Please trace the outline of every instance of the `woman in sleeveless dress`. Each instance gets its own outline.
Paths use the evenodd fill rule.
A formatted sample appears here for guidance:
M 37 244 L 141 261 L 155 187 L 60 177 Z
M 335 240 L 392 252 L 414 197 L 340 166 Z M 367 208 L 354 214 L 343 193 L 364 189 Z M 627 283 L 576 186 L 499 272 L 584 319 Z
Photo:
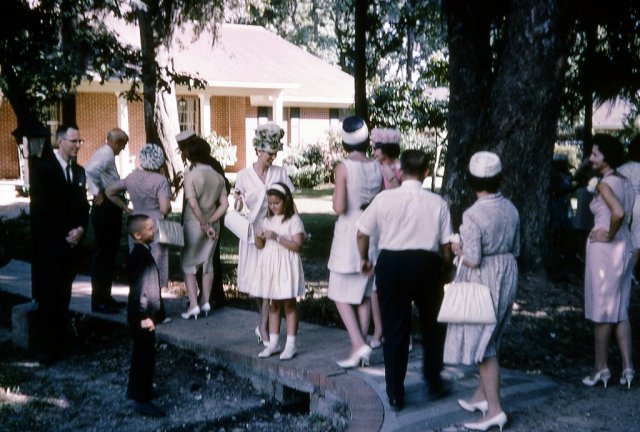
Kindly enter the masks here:
M 616 171 L 624 159 L 624 147 L 616 138 L 605 134 L 596 134 L 593 138 L 593 146 L 590 158 L 593 166 L 602 177 L 596 189 L 596 196 L 591 203 L 590 207 L 595 219 L 594 226 L 587 241 L 585 277 L 585 317 L 594 323 L 595 349 L 595 363 L 590 375 L 583 378 L 583 383 L 588 386 L 596 386 L 601 380 L 605 388 L 612 372 L 608 369 L 608 350 L 611 337 L 614 332 L 618 343 L 622 365 L 620 384 L 630 387 L 634 374 L 631 349 L 631 328 L 628 311 L 630 298 L 632 267 L 632 244 L 629 226 L 634 204 L 634 196 L 633 187 L 627 179 Z
M 328 297 L 335 302 L 338 311 L 348 333 L 351 344 L 351 352 L 347 359 L 337 362 L 340 367 L 351 368 L 361 363 L 367 363 L 371 354 L 371 349 L 365 340 L 370 321 L 370 297 L 374 278 L 360 273 L 360 258 L 357 246 L 357 232 L 356 223 L 363 211 L 381 189 L 383 181 L 378 162 L 366 157 L 365 152 L 368 147 L 368 128 L 361 118 L 354 116 L 345 119 L 342 128 L 342 136 L 343 146 L 350 155 L 338 163 L 335 169 L 335 187 L 333 197 L 333 209 L 338 215 L 334 230 L 334 235 L 328 265 L 330 272 L 328 287 Z M 375 251 L 370 247 L 369 254 L 372 259 Z

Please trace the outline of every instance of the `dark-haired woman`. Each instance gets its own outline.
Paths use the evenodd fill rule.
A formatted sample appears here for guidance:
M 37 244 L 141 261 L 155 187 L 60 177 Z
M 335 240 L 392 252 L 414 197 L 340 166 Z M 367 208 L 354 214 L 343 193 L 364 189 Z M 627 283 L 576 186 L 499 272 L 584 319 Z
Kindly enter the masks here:
M 369 135 L 367 126 L 361 117 L 353 116 L 345 118 L 341 132 L 344 149 L 349 153 L 348 157 L 339 161 L 335 169 L 335 187 L 333 195 L 333 208 L 338 216 L 335 227 L 328 265 L 330 272 L 328 287 L 328 297 L 335 302 L 340 316 L 348 333 L 351 344 L 351 351 L 349 357 L 336 363 L 342 368 L 351 368 L 363 363 L 368 363 L 372 350 L 365 340 L 370 321 L 370 297 L 373 285 L 373 277 L 360 273 L 360 257 L 357 245 L 357 230 L 356 223 L 363 211 L 381 189 L 383 181 L 378 162 L 370 159 L 365 154 L 369 145 Z M 369 248 L 370 258 L 373 263 L 373 250 Z
M 633 209 L 634 199 L 633 187 L 628 180 L 616 171 L 624 159 L 624 147 L 615 137 L 603 134 L 596 134 L 593 138 L 593 146 L 590 158 L 594 169 L 598 171 L 602 178 L 596 187 L 596 195 L 590 206 L 595 222 L 587 243 L 585 277 L 585 317 L 594 323 L 595 351 L 595 363 L 590 375 L 583 379 L 583 383 L 588 386 L 595 386 L 601 381 L 605 388 L 612 374 L 608 366 L 608 353 L 609 343 L 614 330 L 622 361 L 622 369 L 620 384 L 630 387 L 634 374 L 631 349 L 631 329 L 628 312 L 630 298 L 632 267 L 632 245 L 629 223 Z
M 223 176 L 216 172 L 210 164 L 210 148 L 207 142 L 202 139 L 186 141 L 181 147 L 183 157 L 187 159 L 191 164 L 190 168 L 185 172 L 183 185 L 186 204 L 183 209 L 183 219 L 185 242 L 181 256 L 181 261 L 189 302 L 189 309 L 181 315 L 183 319 L 197 318 L 200 313 L 208 314 L 211 309 L 209 301 L 214 279 L 213 258 L 220 230 L 220 220 L 224 215 L 228 207 L 228 201 Z M 198 268 L 202 268 L 202 282 L 201 305 L 198 304 L 196 272 Z
M 472 156 L 469 166 L 469 184 L 478 200 L 464 212 L 460 232 L 461 242 L 452 242 L 452 249 L 459 259 L 458 266 L 462 266 L 457 281 L 482 283 L 490 288 L 494 308 L 496 313 L 497 323 L 492 325 L 448 324 L 444 353 L 444 362 L 451 364 L 479 364 L 480 382 L 471 398 L 457 401 L 464 410 L 472 412 L 478 410 L 482 412 L 486 419 L 475 423 L 464 423 L 465 427 L 472 430 L 486 430 L 493 426 L 503 427 L 508 419 L 502 408 L 499 393 L 500 381 L 499 350 L 502 336 L 511 316 L 511 308 L 516 296 L 518 273 L 516 258 L 519 253 L 519 215 L 513 204 L 498 192 L 502 177 L 502 168 L 500 158 L 492 152 L 480 151 Z

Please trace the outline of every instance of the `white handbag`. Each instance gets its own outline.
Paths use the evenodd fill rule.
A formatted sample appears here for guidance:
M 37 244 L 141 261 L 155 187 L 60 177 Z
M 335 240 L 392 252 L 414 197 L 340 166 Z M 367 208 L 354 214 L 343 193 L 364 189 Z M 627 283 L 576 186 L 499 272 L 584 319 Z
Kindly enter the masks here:
M 455 324 L 480 324 L 487 325 L 496 323 L 496 315 L 489 287 L 480 283 L 470 282 L 460 282 L 454 281 L 444 286 L 444 296 L 437 320 L 439 322 Z M 455 280 L 458 278 L 462 265 L 462 258 L 460 258 Z
M 182 225 L 178 222 L 166 219 L 159 219 L 157 222 L 156 238 L 154 239 L 160 244 L 184 247 L 184 234 Z
M 248 218 L 237 211 L 232 209 L 225 214 L 224 225 L 237 237 L 243 242 L 251 244 L 255 243 L 255 239 L 253 227 L 253 224 Z

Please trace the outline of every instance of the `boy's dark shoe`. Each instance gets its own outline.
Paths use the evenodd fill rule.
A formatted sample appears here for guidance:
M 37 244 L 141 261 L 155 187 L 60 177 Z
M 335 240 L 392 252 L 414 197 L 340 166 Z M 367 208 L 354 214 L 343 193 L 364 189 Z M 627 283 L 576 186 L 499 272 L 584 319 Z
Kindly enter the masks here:
M 145 416 L 156 417 L 166 417 L 166 412 L 161 408 L 151 402 L 143 402 L 133 401 L 133 410 L 138 413 Z

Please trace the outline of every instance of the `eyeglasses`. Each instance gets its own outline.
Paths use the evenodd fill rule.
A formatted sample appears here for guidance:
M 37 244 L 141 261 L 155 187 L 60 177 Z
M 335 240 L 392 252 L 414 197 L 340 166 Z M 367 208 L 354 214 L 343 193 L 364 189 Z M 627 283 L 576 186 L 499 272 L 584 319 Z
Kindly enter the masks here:
M 85 143 L 84 139 L 76 139 L 72 140 L 65 138 L 65 140 L 74 144 L 84 145 L 83 144 Z

